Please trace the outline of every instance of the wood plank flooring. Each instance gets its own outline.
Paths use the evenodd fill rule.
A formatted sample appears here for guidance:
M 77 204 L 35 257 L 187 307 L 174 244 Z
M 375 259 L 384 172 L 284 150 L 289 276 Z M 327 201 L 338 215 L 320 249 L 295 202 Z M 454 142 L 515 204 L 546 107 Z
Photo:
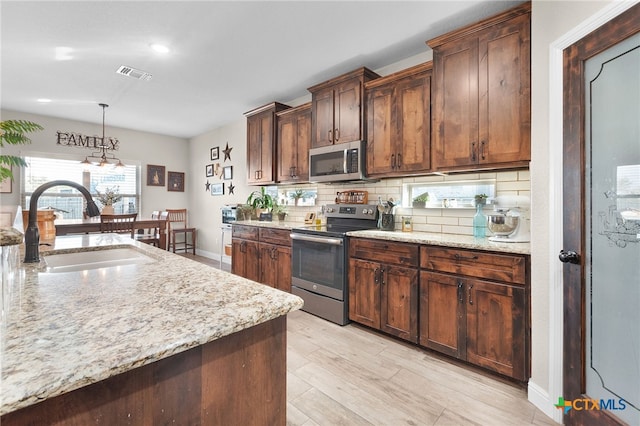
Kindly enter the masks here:
M 304 426 L 327 425 L 488 425 L 557 425 L 528 401 L 525 389 L 476 369 L 378 333 L 353 323 L 342 327 L 302 311 L 297 311 L 288 315 L 287 355 L 287 424 Z M 189 255 L 188 257 L 216 267 L 219 263 L 202 257 Z

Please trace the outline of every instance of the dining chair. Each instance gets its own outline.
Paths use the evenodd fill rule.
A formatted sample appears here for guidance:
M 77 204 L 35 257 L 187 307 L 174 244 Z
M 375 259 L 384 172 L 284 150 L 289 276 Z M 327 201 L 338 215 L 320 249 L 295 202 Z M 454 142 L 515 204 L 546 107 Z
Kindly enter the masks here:
M 133 232 L 133 227 L 135 220 L 137 217 L 137 212 L 132 214 L 104 214 L 100 215 L 101 224 L 100 225 L 100 231 L 103 233 L 127 233 L 131 235 Z
M 134 226 L 135 230 L 133 236 L 134 240 L 144 243 L 152 245 L 156 247 L 160 247 L 160 236 L 158 227 L 148 228 L 135 228 L 135 224 Z M 166 211 L 161 212 L 159 211 L 153 211 L 150 218 L 154 219 L 167 220 L 168 214 Z
M 188 252 L 190 249 L 195 256 L 196 250 L 196 228 L 188 227 L 187 220 L 187 209 L 167 209 L 168 217 L 169 250 L 174 252 L 179 251 Z M 177 238 L 178 236 L 182 236 L 179 241 Z

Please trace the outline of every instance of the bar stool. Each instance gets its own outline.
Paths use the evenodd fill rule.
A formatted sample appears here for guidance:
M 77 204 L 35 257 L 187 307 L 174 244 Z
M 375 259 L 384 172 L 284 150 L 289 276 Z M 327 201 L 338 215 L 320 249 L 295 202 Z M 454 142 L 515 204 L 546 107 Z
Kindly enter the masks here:
M 169 250 L 174 252 L 178 251 L 182 251 L 186 252 L 191 250 L 194 255 L 196 254 L 196 228 L 188 227 L 187 222 L 187 209 L 167 209 L 168 217 Z M 176 237 L 182 233 L 183 237 L 181 241 L 177 241 Z

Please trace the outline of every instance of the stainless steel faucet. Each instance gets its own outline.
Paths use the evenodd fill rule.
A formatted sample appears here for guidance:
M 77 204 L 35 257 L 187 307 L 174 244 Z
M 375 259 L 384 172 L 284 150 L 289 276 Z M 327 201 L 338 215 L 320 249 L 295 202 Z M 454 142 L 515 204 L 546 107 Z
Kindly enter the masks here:
M 56 180 L 44 184 L 39 187 L 32 193 L 30 202 L 28 226 L 25 232 L 25 254 L 24 263 L 31 263 L 39 262 L 39 242 L 40 238 L 39 231 L 37 224 L 37 202 L 42 193 L 48 189 L 55 186 L 69 186 L 74 188 L 81 192 L 87 201 L 87 215 L 91 217 L 100 215 L 100 212 L 93 199 L 89 191 L 83 186 L 72 181 L 62 180 Z

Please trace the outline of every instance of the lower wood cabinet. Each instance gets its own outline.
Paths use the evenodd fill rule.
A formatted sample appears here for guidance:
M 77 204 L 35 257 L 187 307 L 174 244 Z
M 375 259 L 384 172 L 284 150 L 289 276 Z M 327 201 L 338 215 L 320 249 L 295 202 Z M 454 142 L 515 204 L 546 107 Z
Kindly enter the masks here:
M 350 243 L 349 280 L 349 319 L 417 344 L 418 284 L 418 247 L 414 245 L 392 243 L 381 241 L 354 239 Z M 398 263 L 414 265 L 415 267 L 399 265 Z
M 290 293 L 291 287 L 291 243 L 288 230 L 244 225 L 233 225 L 232 237 L 232 273 L 270 286 Z
M 529 322 L 527 289 L 528 275 L 526 271 L 528 262 L 526 256 L 483 252 L 461 249 L 421 246 L 420 297 L 419 344 L 426 347 L 489 369 L 524 382 L 529 377 Z

